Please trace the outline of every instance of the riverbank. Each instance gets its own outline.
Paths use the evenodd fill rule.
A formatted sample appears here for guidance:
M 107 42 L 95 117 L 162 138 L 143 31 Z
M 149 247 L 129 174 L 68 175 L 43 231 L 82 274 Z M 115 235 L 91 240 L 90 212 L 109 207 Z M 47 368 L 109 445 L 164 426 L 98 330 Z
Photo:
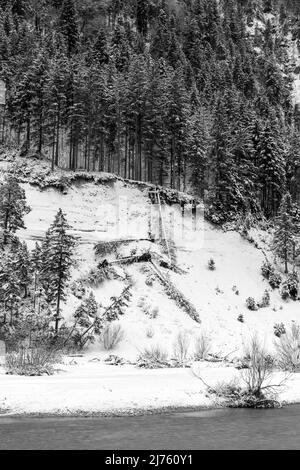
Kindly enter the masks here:
M 6 375 L 4 369 L 0 369 L 0 412 L 2 416 L 41 416 L 88 417 L 131 416 L 162 413 L 178 411 L 197 410 L 201 408 L 215 408 L 222 405 L 215 402 L 212 396 L 208 396 L 205 384 L 213 386 L 223 382 L 227 383 L 233 379 L 240 380 L 242 372 L 230 366 L 207 363 L 195 363 L 192 368 L 180 369 L 165 369 L 153 370 L 139 369 L 132 365 L 111 366 L 85 358 L 81 358 L 62 365 L 54 376 L 32 377 L 23 377 Z M 270 383 L 275 385 L 281 383 L 285 379 L 284 385 L 280 388 L 278 397 L 280 401 L 288 403 L 300 403 L 300 374 L 293 374 L 286 378 L 283 373 L 275 373 Z M 205 383 L 198 378 L 199 374 Z

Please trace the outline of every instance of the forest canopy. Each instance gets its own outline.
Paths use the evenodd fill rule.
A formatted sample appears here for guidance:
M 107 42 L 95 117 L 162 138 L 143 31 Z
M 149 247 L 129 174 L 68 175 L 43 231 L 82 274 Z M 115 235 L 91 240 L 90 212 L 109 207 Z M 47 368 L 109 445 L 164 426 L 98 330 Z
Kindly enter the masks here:
M 299 112 L 293 101 L 293 82 L 298 69 L 291 51 L 300 41 L 300 6 L 298 0 L 97 0 L 2 0 L 0 12 L 0 77 L 7 85 L 7 102 L 3 117 L 2 143 L 20 145 L 24 154 L 36 153 L 52 161 L 52 165 L 77 170 L 114 172 L 126 178 L 152 182 L 181 190 L 190 189 L 206 199 L 207 212 L 214 221 L 222 222 L 249 211 L 271 217 L 276 215 L 283 195 L 289 191 L 294 201 L 299 200 L 299 171 L 300 155 Z

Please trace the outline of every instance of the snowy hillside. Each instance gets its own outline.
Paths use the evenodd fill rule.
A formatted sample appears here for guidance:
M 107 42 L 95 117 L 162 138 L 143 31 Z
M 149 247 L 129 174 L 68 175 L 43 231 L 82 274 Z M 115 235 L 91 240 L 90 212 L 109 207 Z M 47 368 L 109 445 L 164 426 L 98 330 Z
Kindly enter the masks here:
M 260 250 L 242 238 L 240 234 L 231 231 L 226 233 L 203 220 L 203 208 L 198 205 L 197 220 L 192 220 L 191 205 L 186 203 L 184 217 L 179 204 L 163 205 L 163 218 L 169 237 L 173 234 L 176 258 L 180 273 L 161 268 L 162 272 L 195 308 L 199 315 L 201 323 L 196 322 L 167 294 L 164 286 L 145 263 L 117 267 L 118 278 L 108 281 L 93 290 L 97 301 L 105 306 L 109 304 L 111 296 L 119 296 L 124 288 L 126 276 L 130 276 L 133 284 L 133 295 L 125 314 L 120 320 L 126 336 L 113 353 L 134 361 L 144 346 L 159 345 L 171 352 L 174 339 L 180 332 L 187 332 L 192 339 L 204 332 L 211 337 L 213 353 L 223 356 L 231 354 L 231 358 L 240 355 L 250 336 L 257 332 L 272 347 L 274 338 L 273 329 L 274 324 L 283 322 L 288 325 L 299 316 L 296 302 L 284 302 L 277 291 L 273 291 L 263 278 L 260 271 L 264 256 Z M 150 203 L 148 186 L 138 187 L 133 183 L 116 180 L 100 184 L 82 180 L 71 183 L 64 191 L 51 187 L 44 188 L 23 182 L 28 203 L 32 210 L 25 218 L 26 228 L 17 234 L 32 248 L 37 240 L 41 240 L 59 208 L 64 211 L 77 241 L 76 254 L 77 267 L 73 269 L 73 281 L 84 277 L 102 258 L 96 255 L 94 248 L 99 241 L 132 240 L 118 247 L 117 252 L 112 258 L 129 256 L 131 252 L 142 253 L 146 250 L 168 258 L 159 242 L 159 207 Z M 253 311 L 248 310 L 245 302 L 248 296 L 260 301 L 265 289 L 269 290 L 271 298 L 270 307 Z M 81 301 L 69 290 L 68 299 L 63 309 L 63 317 L 70 318 Z M 90 353 L 106 354 L 97 342 L 89 348 Z M 208 268 L 209 259 L 215 260 L 216 269 L 212 272 Z M 156 239 L 155 243 L 149 242 L 149 230 Z M 2 161 L 2 172 L 6 172 L 9 167 Z M 244 323 L 237 320 L 242 314 Z

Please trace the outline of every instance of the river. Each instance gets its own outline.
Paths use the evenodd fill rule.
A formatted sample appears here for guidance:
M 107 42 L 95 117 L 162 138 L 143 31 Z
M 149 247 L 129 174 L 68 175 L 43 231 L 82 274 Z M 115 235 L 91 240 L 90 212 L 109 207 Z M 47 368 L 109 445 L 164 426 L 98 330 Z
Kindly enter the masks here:
M 151 449 L 159 450 L 230 449 L 300 449 L 300 405 L 273 410 L 243 410 L 237 409 L 203 410 L 195 412 L 186 412 L 133 417 L 95 418 L 26 418 L 0 417 L 0 449 L 36 449 L 40 450 L 55 449 L 101 449 L 132 450 Z

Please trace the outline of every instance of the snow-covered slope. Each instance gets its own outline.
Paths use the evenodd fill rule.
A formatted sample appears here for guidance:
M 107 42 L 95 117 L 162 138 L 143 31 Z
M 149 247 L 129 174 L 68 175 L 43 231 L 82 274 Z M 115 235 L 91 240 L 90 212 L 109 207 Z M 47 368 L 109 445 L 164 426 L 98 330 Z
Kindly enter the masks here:
M 210 336 L 214 353 L 238 355 L 251 335 L 258 332 L 271 348 L 274 340 L 273 324 L 283 322 L 288 325 L 299 317 L 298 302 L 283 302 L 277 291 L 272 291 L 261 275 L 260 268 L 264 258 L 262 252 L 235 232 L 223 232 L 203 220 L 203 210 L 199 206 L 196 221 L 192 218 L 190 205 L 186 205 L 184 218 L 181 213 L 181 207 L 176 204 L 163 207 L 166 232 L 174 234 L 178 265 L 184 272 L 180 274 L 169 271 L 165 273 L 186 298 L 194 305 L 200 316 L 201 324 L 197 323 L 167 295 L 164 288 L 156 278 L 150 286 L 146 281 L 149 274 L 143 263 L 126 267 L 126 272 L 131 276 L 133 284 L 133 296 L 125 315 L 120 321 L 125 331 L 125 338 L 114 353 L 134 359 L 144 347 L 159 344 L 170 352 L 176 335 L 181 331 L 186 331 L 191 336 L 191 341 L 203 331 Z M 35 242 L 43 237 L 59 208 L 63 209 L 77 239 L 76 257 L 77 265 L 72 278 L 78 279 L 89 271 L 98 261 L 94 251 L 94 244 L 101 240 L 131 239 L 136 240 L 149 238 L 149 231 L 159 234 L 158 207 L 150 203 L 147 186 L 140 188 L 128 182 L 117 180 L 98 185 L 93 181 L 74 182 L 63 192 L 52 187 L 42 189 L 38 186 L 22 182 L 31 210 L 25 220 L 27 228 L 17 234 L 33 248 Z M 108 281 L 95 290 L 96 299 L 104 305 L 109 305 L 111 295 L 120 295 L 125 283 L 121 279 Z M 245 302 L 250 295 L 258 301 L 269 287 L 271 298 L 270 307 L 253 312 L 247 309 Z M 142 250 L 160 250 L 159 245 L 144 241 L 136 241 L 123 248 L 123 255 L 129 254 L 132 249 Z M 67 304 L 64 308 L 64 317 L 69 318 L 81 301 L 70 293 Z M 102 354 L 100 345 L 96 343 L 90 348 L 90 352 Z M 208 270 L 207 264 L 212 257 L 216 264 L 216 271 Z M 244 324 L 237 320 L 240 315 L 244 316 Z

